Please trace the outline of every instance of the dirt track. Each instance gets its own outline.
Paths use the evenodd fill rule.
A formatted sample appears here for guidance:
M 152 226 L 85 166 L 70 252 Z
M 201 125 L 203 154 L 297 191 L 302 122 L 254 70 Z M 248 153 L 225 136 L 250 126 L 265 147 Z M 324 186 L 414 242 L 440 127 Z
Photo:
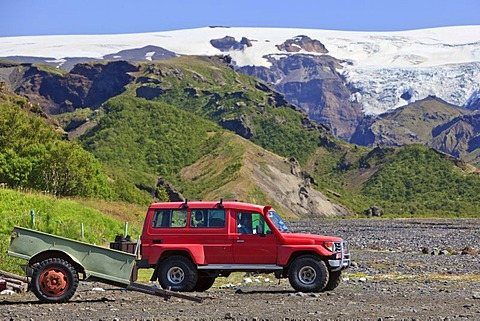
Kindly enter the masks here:
M 250 277 L 254 282 L 225 287 L 227 280 L 218 279 L 215 287 L 203 293 L 194 294 L 206 298 L 202 304 L 173 298 L 168 301 L 134 292 L 126 291 L 96 283 L 81 283 L 76 294 L 69 304 L 40 304 L 32 294 L 5 296 L 0 296 L 0 319 L 9 320 L 480 320 L 480 256 L 477 251 L 480 247 L 480 220 L 381 220 L 302 221 L 289 224 L 297 231 L 339 235 L 350 241 L 355 265 L 344 273 L 342 285 L 332 292 L 306 294 L 294 292 L 286 280 L 279 282 L 271 276 L 271 282 L 265 282 L 265 278 Z M 468 244 L 471 248 L 468 254 L 460 254 Z M 93 289 L 101 286 L 105 291 Z

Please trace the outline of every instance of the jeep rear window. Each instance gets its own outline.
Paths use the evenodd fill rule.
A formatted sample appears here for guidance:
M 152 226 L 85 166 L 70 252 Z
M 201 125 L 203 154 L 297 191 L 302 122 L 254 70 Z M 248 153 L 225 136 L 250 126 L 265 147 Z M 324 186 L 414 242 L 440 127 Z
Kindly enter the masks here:
M 155 211 L 152 223 L 152 227 L 157 228 L 179 228 L 186 227 L 187 217 L 187 210 L 167 209 L 159 209 Z
M 221 228 L 225 227 L 225 219 L 226 215 L 224 209 L 191 209 L 191 219 L 190 226 L 194 228 Z

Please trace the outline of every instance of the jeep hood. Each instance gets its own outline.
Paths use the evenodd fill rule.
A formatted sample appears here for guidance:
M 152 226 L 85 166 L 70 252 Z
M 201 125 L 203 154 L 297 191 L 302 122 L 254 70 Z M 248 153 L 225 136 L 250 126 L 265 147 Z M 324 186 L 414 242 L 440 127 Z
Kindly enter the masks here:
M 282 243 L 286 244 L 305 245 L 321 244 L 326 241 L 339 242 L 343 241 L 343 239 L 339 237 L 328 236 L 322 235 L 309 234 L 295 233 L 281 233 Z

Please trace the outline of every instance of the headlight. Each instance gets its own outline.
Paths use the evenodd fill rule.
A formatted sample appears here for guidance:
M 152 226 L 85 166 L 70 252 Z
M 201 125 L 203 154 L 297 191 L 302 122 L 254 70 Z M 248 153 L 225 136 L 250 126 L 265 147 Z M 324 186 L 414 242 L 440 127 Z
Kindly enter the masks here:
M 334 242 L 328 241 L 326 242 L 324 242 L 324 247 L 328 249 L 329 251 L 334 252 L 335 245 Z

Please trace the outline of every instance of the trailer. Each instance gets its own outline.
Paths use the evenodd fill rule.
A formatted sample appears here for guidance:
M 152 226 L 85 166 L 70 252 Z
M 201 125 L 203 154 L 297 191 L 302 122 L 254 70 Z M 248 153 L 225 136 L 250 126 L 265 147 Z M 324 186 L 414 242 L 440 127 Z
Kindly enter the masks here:
M 30 289 L 40 301 L 52 303 L 68 302 L 75 293 L 79 280 L 94 281 L 125 288 L 125 289 L 166 298 L 176 297 L 202 303 L 202 298 L 191 295 L 187 295 L 165 289 L 160 289 L 141 284 L 135 283 L 137 274 L 136 255 L 117 250 L 111 249 L 25 228 L 21 227 L 14 227 L 9 248 L 7 254 L 28 261 L 25 270 Z

